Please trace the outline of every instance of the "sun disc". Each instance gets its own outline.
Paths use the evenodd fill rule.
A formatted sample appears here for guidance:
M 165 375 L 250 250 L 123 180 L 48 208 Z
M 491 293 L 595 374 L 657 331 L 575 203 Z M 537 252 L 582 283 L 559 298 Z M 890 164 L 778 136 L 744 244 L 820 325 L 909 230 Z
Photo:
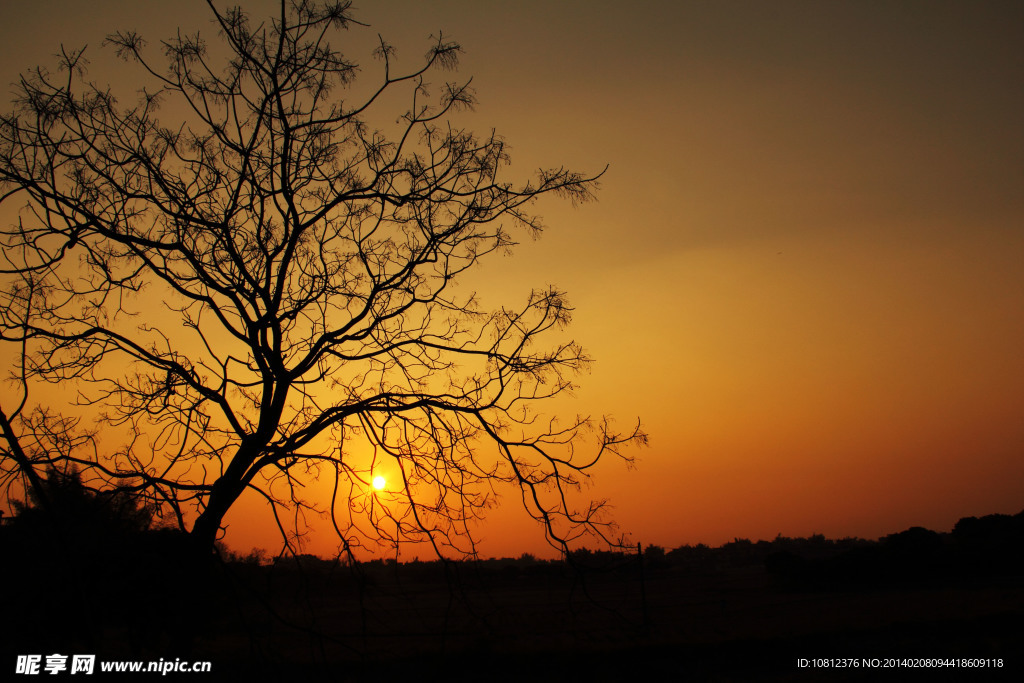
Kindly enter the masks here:
M 383 490 L 386 485 L 386 479 L 382 476 L 378 475 L 373 478 L 372 483 L 374 490 Z

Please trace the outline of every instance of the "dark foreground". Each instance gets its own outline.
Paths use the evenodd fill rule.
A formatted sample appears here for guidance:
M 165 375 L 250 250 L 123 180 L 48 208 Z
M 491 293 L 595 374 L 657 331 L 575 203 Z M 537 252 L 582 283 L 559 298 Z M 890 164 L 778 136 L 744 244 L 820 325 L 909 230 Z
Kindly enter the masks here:
M 964 520 L 951 535 L 913 529 L 876 541 L 777 538 L 772 543 L 739 541 L 717 548 L 650 549 L 643 553 L 579 553 L 571 563 L 521 559 L 449 564 L 373 562 L 354 567 L 307 557 L 265 565 L 233 561 L 203 570 L 166 560 L 145 565 L 77 565 L 72 576 L 57 566 L 47 570 L 5 552 L 4 679 L 14 672 L 18 654 L 96 654 L 99 660 L 210 661 L 212 672 L 147 677 L 181 680 L 268 679 L 306 680 L 603 681 L 646 679 L 731 681 L 904 679 L 921 672 L 930 680 L 994 679 L 1019 675 L 1024 654 L 1024 541 L 1020 516 Z

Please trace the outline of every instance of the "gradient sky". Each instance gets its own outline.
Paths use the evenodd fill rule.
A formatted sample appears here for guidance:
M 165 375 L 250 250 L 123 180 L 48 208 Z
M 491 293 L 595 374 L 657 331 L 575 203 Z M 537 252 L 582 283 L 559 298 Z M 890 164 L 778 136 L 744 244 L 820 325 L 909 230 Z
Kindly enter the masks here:
M 617 520 L 634 541 L 664 545 L 810 535 L 875 537 L 916 525 L 947 531 L 959 517 L 1024 510 L 1024 5 L 1019 2 L 634 2 L 432 2 L 358 1 L 356 17 L 371 27 L 350 32 L 367 80 L 377 72 L 365 49 L 379 31 L 412 66 L 439 29 L 466 48 L 458 76 L 473 78 L 480 104 L 466 122 L 481 133 L 495 127 L 511 144 L 513 176 L 524 178 L 538 166 L 560 165 L 594 173 L 608 164 L 597 202 L 576 209 L 551 199 L 538 206 L 549 227 L 542 238 L 486 265 L 464 286 L 478 289 L 486 306 L 518 302 L 534 287 L 553 283 L 568 291 L 576 310 L 572 334 L 598 361 L 573 400 L 557 404 L 566 413 L 612 414 L 625 423 L 640 417 L 652 440 L 632 470 L 613 460 L 601 465 L 587 494 L 613 500 Z M 88 45 L 96 66 L 110 58 L 98 49 L 105 33 L 135 27 L 154 42 L 176 25 L 213 33 L 201 2 L 64 2 L 4 3 L 0 72 L 5 83 L 33 64 L 46 63 L 59 44 Z M 510 499 L 480 529 L 484 556 L 543 552 L 542 537 Z M 275 547 L 274 534 L 250 523 L 262 514 L 254 502 L 229 515 L 229 545 Z M 334 544 L 327 538 L 310 543 L 314 552 L 331 552 Z M 243 3 L 256 11 L 274 3 Z

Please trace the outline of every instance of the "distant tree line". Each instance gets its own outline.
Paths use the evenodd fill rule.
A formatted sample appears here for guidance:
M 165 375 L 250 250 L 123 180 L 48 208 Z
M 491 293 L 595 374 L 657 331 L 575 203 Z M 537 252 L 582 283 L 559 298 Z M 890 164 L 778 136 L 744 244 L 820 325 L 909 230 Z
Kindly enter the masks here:
M 784 586 L 804 589 L 867 586 L 904 583 L 936 578 L 993 576 L 1024 571 L 1024 511 L 1015 515 L 998 514 L 961 518 L 949 534 L 915 527 L 874 540 L 851 537 L 831 540 L 820 534 L 796 538 L 779 535 L 772 541 L 737 538 L 716 548 L 702 543 L 669 549 L 656 545 L 642 546 L 642 557 L 634 550 L 578 549 L 559 559 L 538 559 L 527 552 L 516 558 L 461 559 L 457 561 L 376 559 L 359 563 L 364 575 L 389 579 L 418 580 L 443 579 L 446 571 L 467 575 L 472 571 L 490 578 L 521 579 L 557 576 L 580 570 L 610 576 L 635 573 L 639 566 L 646 572 L 681 574 L 710 574 L 741 570 L 765 570 Z M 327 559 L 308 554 L 270 559 L 258 553 L 230 558 L 239 563 L 270 565 L 276 570 L 339 573 L 348 563 L 343 559 Z
M 776 576 L 813 581 L 857 577 L 867 581 L 878 578 L 933 576 L 951 573 L 986 574 L 1024 569 L 1024 511 L 1015 515 L 998 514 L 960 519 L 950 533 L 937 532 L 917 526 L 874 540 L 856 538 L 828 539 L 820 533 L 798 539 L 780 535 L 771 541 L 737 538 L 716 548 L 701 543 L 669 549 L 656 545 L 644 546 L 641 559 L 635 550 L 579 548 L 556 560 L 539 559 L 526 552 L 516 558 L 397 561 L 393 558 L 379 558 L 358 563 L 364 572 L 380 574 L 400 570 L 405 574 L 432 575 L 438 568 L 472 566 L 478 571 L 514 575 L 543 573 L 538 568 L 567 565 L 586 570 L 609 571 L 632 566 L 642 559 L 643 566 L 650 571 L 713 572 L 759 566 Z M 125 581 L 130 567 L 141 567 L 147 577 L 173 586 L 182 579 L 165 576 L 169 567 L 178 571 L 175 545 L 184 542 L 181 532 L 156 518 L 154 507 L 133 498 L 128 491 L 96 492 L 88 488 L 75 468 L 63 472 L 52 468 L 41 484 L 49 505 L 44 507 L 32 491 L 27 501 L 13 501 L 14 516 L 6 518 L 0 530 L 0 544 L 23 560 L 17 565 L 31 568 L 33 577 L 44 581 L 71 561 L 85 581 L 95 586 L 104 583 L 107 566 L 118 566 L 119 581 Z M 336 572 L 353 563 L 348 555 L 327 559 L 310 554 L 294 554 L 272 558 L 263 549 L 238 554 L 219 544 L 221 560 L 232 565 L 266 566 L 324 573 Z

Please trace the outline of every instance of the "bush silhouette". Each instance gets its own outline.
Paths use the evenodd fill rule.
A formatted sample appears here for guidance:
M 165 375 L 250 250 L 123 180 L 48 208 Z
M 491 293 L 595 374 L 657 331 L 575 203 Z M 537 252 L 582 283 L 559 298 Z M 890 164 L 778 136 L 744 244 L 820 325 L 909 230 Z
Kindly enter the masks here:
M 3 526 L 0 542 L 6 562 L 2 563 L 2 584 L 11 588 L 7 607 L 20 618 L 17 641 L 37 648 L 44 643 L 56 651 L 78 647 L 102 648 L 105 643 L 116 643 L 121 652 L 139 652 L 138 647 L 186 647 L 195 629 L 185 623 L 189 605 L 208 597 L 211 563 L 201 563 L 185 534 L 157 523 L 154 509 L 138 502 L 126 491 L 99 492 L 89 489 L 76 469 L 65 472 L 50 470 L 43 481 L 44 503 L 37 494 L 13 505 L 16 515 Z

